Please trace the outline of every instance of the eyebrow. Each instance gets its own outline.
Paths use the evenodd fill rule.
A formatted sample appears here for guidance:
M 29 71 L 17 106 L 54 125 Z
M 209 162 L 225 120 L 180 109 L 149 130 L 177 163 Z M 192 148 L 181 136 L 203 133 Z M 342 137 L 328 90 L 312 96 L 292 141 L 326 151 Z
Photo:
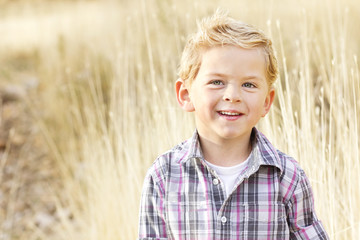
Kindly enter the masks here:
M 214 72 L 210 72 L 210 73 L 205 74 L 205 76 L 209 76 L 222 77 L 226 77 L 230 75 L 227 74 Z M 262 78 L 256 75 L 249 75 L 244 77 L 243 76 L 242 80 L 260 79 Z
M 229 75 L 221 73 L 218 73 L 214 72 L 216 73 L 211 72 L 209 73 L 204 74 L 207 76 L 211 76 L 224 77 L 228 76 Z
M 250 75 L 243 78 L 243 80 L 260 79 L 263 79 L 261 77 L 254 75 Z

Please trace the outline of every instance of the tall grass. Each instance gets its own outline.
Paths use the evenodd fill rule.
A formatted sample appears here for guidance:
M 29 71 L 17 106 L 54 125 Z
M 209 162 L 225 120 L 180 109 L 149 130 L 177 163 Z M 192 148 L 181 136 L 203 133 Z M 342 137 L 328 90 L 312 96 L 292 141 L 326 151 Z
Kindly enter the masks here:
M 134 0 L 118 3 L 114 1 L 49 3 L 41 5 L 16 5 L 18 12 L 4 10 L 0 24 L 1 39 L 0 43 L 3 62 L 17 54 L 22 53 L 37 64 L 30 71 L 39 78 L 38 101 L 32 106 L 42 109 L 42 116 L 36 116 L 61 175 L 62 189 L 52 189 L 53 200 L 57 205 L 58 224 L 51 234 L 52 239 L 136 239 L 139 201 L 142 183 L 145 172 L 157 155 L 190 136 L 195 127 L 191 114 L 184 113 L 176 104 L 174 92 L 177 64 L 188 33 L 196 30 L 196 20 L 213 13 L 215 8 L 229 9 L 232 16 L 260 27 L 273 38 L 281 68 L 281 75 L 276 84 L 277 99 L 269 115 L 258 126 L 277 147 L 296 158 L 307 173 L 314 189 L 317 212 L 332 239 L 356 239 L 360 234 L 360 192 L 360 165 L 359 145 L 360 82 L 358 57 L 360 36 L 354 23 L 360 18 L 360 3 L 350 0 L 285 1 L 281 0 L 265 1 L 189 1 Z M 50 239 L 38 229 L 31 237 L 35 239 Z M 12 26 L 20 28 L 16 33 Z

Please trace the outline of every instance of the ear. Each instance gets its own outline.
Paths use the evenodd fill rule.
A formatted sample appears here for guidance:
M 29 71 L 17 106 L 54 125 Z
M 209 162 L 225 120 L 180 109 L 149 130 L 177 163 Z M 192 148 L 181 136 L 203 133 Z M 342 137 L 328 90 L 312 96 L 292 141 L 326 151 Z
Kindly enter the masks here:
M 265 117 L 267 113 L 268 113 L 273 102 L 275 97 L 275 91 L 274 87 L 271 87 L 266 98 L 264 103 L 264 107 L 262 117 Z
M 186 87 L 185 83 L 182 79 L 178 79 L 176 82 L 176 94 L 178 103 L 182 109 L 188 112 L 193 112 L 195 109 L 192 103 L 190 98 L 189 89 Z

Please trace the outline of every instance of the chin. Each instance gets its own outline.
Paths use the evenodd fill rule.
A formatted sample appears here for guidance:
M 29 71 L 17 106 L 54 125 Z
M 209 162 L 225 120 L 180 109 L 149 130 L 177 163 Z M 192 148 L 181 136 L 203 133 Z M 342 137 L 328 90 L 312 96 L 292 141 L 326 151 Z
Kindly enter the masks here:
M 244 136 L 246 136 L 251 133 L 251 128 L 250 130 L 246 130 L 240 131 L 240 129 L 238 128 L 234 129 L 230 129 L 226 130 L 222 129 L 223 130 L 219 132 L 219 136 L 220 136 L 225 139 L 233 139 L 240 138 Z
M 222 138 L 227 140 L 234 139 L 241 137 L 242 134 L 241 134 L 237 132 L 224 132 L 226 133 L 222 132 L 224 133 L 220 134 L 220 138 L 221 136 Z

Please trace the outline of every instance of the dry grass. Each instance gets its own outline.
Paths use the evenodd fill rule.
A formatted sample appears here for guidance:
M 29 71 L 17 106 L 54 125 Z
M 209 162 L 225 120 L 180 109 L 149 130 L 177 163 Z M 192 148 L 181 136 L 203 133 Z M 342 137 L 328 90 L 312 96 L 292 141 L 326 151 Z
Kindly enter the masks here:
M 23 2 L 2 4 L 0 12 L 0 87 L 6 84 L 24 84 L 29 77 L 36 78 L 39 84 L 27 102 L 37 125 L 46 140 L 48 151 L 47 157 L 61 182 L 49 182 L 47 193 L 56 209 L 50 230 L 35 223 L 22 230 L 29 235 L 14 233 L 0 224 L 0 239 L 136 239 L 139 200 L 142 182 L 145 172 L 157 155 L 191 135 L 194 125 L 191 114 L 184 114 L 176 104 L 173 85 L 176 78 L 176 69 L 186 36 L 196 28 L 196 19 L 209 15 L 218 7 L 230 10 L 230 15 L 264 29 L 274 40 L 281 65 L 281 78 L 276 82 L 277 100 L 270 114 L 260 123 L 260 127 L 277 147 L 295 157 L 306 171 L 314 188 L 317 212 L 332 239 L 356 239 L 360 234 L 360 186 L 359 121 L 360 105 L 359 46 L 360 36 L 356 24 L 360 17 L 360 5 L 354 0 L 274 1 L 204 1 L 182 1 L 138 0 L 117 2 L 111 1 L 44 2 L 36 1 L 33 5 Z M 5 219 L 0 214 L 0 223 Z

